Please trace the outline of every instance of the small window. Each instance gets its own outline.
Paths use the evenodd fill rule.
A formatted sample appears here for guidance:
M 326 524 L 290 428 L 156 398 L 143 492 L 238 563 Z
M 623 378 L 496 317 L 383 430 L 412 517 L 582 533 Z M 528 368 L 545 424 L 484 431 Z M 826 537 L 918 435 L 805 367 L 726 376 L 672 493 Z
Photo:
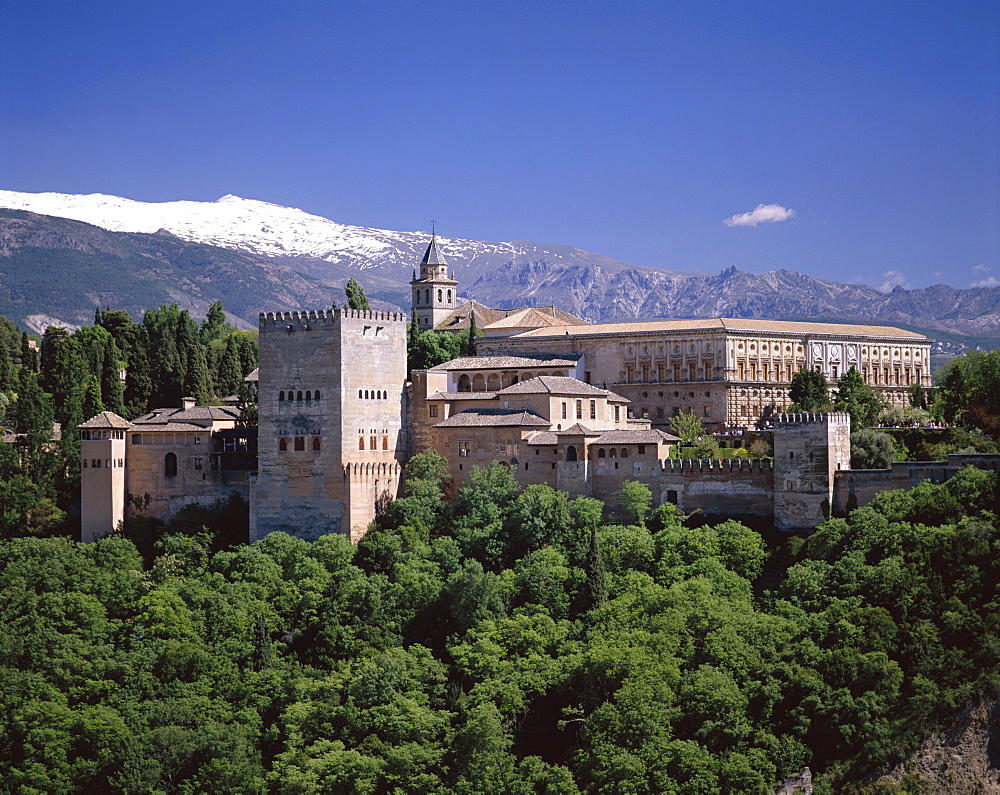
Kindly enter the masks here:
M 375 436 L 371 436 L 370 439 L 370 449 L 374 451 L 375 450 L 377 450 L 377 437 Z
M 133 434 L 132 439 L 132 445 L 143 445 L 143 434 Z
M 321 396 L 320 390 L 316 390 L 314 394 L 314 399 L 316 400 L 320 400 Z
M 287 452 L 287 438 L 281 436 L 278 441 L 278 452 Z
M 312 395 L 310 390 L 306 390 L 305 397 L 306 401 L 311 401 L 312 399 Z
M 87 459 L 83 459 L 82 464 L 83 468 L 88 468 L 88 461 Z
M 363 392 L 362 390 L 358 390 L 358 397 L 359 399 L 363 399 Z
M 606 456 L 606 452 L 604 448 L 599 448 L 597 455 L 598 458 L 605 458 Z
M 389 448 L 389 437 L 387 436 L 383 436 L 382 439 L 382 450 L 386 452 Z
M 294 436 L 294 451 L 305 451 L 305 436 Z
M 312 437 L 312 451 L 321 451 L 321 437 L 317 436 Z
M 459 457 L 469 457 L 471 450 L 471 442 L 466 441 L 464 442 L 458 442 L 458 453 Z
M 285 399 L 285 393 L 282 389 L 282 391 L 279 391 L 279 401 L 284 401 Z
M 629 453 L 628 448 L 622 448 L 621 451 L 621 457 L 624 458 L 629 456 Z
M 300 401 L 303 399 L 303 394 L 301 390 L 297 392 L 297 400 Z
M 429 408 L 429 417 L 438 417 L 438 405 L 431 405 Z
M 564 400 L 561 405 L 561 413 L 562 411 L 561 418 L 563 419 L 567 419 L 567 404 Z
M 590 419 L 595 420 L 597 417 L 596 400 L 590 400 Z
M 645 445 L 638 445 L 638 454 L 641 455 L 645 454 Z
M 617 404 L 614 408 L 614 417 L 615 423 L 619 423 L 620 421 L 620 408 Z
M 582 400 L 576 400 L 575 403 L 576 415 L 576 419 L 578 420 L 582 419 Z
M 166 454 L 164 461 L 164 472 L 165 476 L 170 477 L 176 476 L 177 472 L 177 457 L 173 452 Z
M 363 451 L 364 449 L 365 451 L 365 440 L 363 436 L 359 437 L 358 449 Z
M 203 467 L 202 458 L 194 458 L 194 469 L 197 471 L 201 471 Z

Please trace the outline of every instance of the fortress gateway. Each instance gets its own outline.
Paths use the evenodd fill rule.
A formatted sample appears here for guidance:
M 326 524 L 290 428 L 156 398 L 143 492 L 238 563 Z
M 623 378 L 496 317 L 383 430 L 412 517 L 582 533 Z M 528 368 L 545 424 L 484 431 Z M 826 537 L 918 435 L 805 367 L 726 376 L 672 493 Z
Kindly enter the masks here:
M 774 460 L 679 461 L 670 458 L 669 417 L 690 410 L 716 429 L 747 425 L 784 408 L 792 375 L 805 367 L 822 369 L 833 386 L 853 366 L 890 402 L 902 402 L 911 383 L 930 387 L 929 339 L 911 332 L 885 327 L 720 319 L 584 324 L 559 310 L 490 311 L 500 319 L 484 324 L 478 354 L 406 376 L 406 315 L 336 309 L 260 314 L 259 427 L 240 429 L 235 408 L 185 406 L 156 410 L 132 423 L 106 411 L 82 424 L 83 538 L 89 540 L 114 530 L 125 513 L 139 510 L 166 519 L 188 502 L 210 502 L 236 491 L 251 503 L 251 541 L 277 529 L 310 539 L 335 531 L 359 539 L 381 505 L 399 495 L 402 468 L 410 454 L 433 448 L 445 457 L 456 485 L 466 481 L 473 466 L 499 461 L 511 467 L 519 484 L 545 483 L 570 493 L 614 501 L 625 480 L 639 480 L 649 485 L 657 502 L 674 501 L 682 510 L 772 516 L 778 528 L 815 528 L 830 510 L 868 501 L 877 489 L 872 480 L 849 472 L 849 418 L 843 414 L 774 416 Z M 463 310 L 436 244 L 432 240 L 413 286 L 415 311 L 424 327 L 454 327 Z M 909 478 L 885 473 L 886 487 L 902 487 Z

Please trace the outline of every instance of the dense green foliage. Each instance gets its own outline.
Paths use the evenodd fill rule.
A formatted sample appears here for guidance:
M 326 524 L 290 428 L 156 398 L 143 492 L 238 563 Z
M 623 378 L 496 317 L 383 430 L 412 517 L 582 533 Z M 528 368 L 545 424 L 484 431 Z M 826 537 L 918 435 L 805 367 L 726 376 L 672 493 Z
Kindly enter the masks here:
M 345 286 L 345 292 L 348 303 L 348 308 L 353 310 L 366 311 L 370 310 L 369 301 L 364 289 L 356 279 L 350 277 Z
M 996 440 L 1000 440 L 1000 350 L 971 352 L 953 359 L 939 375 L 938 379 L 940 386 L 936 408 L 947 421 L 959 421 L 982 430 Z
M 687 520 L 669 504 L 651 510 L 643 489 L 627 487 L 620 502 L 639 524 L 606 524 L 604 505 L 537 486 L 518 491 L 506 467 L 477 470 L 453 506 L 440 502 L 447 475 L 438 456 L 422 455 L 411 460 L 406 491 L 356 549 L 338 535 L 309 543 L 276 533 L 250 546 L 231 548 L 200 524 L 221 522 L 231 507 L 218 506 L 213 519 L 195 511 L 178 526 L 148 534 L 129 529 L 141 548 L 121 536 L 82 546 L 59 538 L 0 541 L 0 612 L 6 631 L 0 642 L 0 789 L 53 791 L 498 792 L 768 793 L 774 783 L 808 763 L 841 785 L 896 760 L 924 731 L 978 690 L 997 687 L 1000 562 L 995 475 L 969 469 L 945 484 L 883 494 L 871 506 L 827 523 L 795 552 L 777 589 L 754 592 L 767 555 L 761 535 L 732 520 L 713 526 Z
M 830 404 L 829 386 L 826 378 L 822 371 L 818 369 L 804 368 L 792 376 L 789 389 L 789 397 L 793 404 L 792 410 L 811 412 L 822 410 Z
M 80 487 L 80 453 L 78 425 L 105 409 L 131 420 L 155 407 L 180 407 L 181 396 L 193 396 L 203 405 L 223 397 L 242 394 L 247 405 L 253 404 L 243 378 L 257 366 L 257 333 L 238 331 L 226 321 L 222 304 L 215 302 L 200 326 L 174 303 L 146 312 L 142 323 L 134 323 L 125 310 L 97 310 L 94 324 L 70 333 L 64 328 L 50 327 L 43 336 L 40 357 L 29 347 L 27 339 L 7 319 L 0 317 L 0 426 L 16 435 L 12 443 L 0 442 L 0 538 L 27 533 L 42 535 L 61 533 L 77 535 L 76 519 Z M 62 428 L 61 438 L 53 435 L 53 422 Z
M 474 355 L 473 334 L 481 334 L 473 327 L 464 331 L 454 332 L 429 330 L 421 331 L 414 320 L 408 327 L 407 371 L 427 369 L 442 363 L 465 356 Z

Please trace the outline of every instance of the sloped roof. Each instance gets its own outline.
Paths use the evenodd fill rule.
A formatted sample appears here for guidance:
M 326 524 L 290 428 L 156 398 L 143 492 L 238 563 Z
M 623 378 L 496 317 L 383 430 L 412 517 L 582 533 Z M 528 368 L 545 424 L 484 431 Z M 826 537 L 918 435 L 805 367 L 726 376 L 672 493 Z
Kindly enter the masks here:
M 677 436 L 655 429 L 647 430 L 615 430 L 603 432 L 592 444 L 657 444 L 663 442 L 672 444 L 680 440 Z
M 574 395 L 601 396 L 608 396 L 608 391 L 585 383 L 571 377 L 561 376 L 537 376 L 532 379 L 521 381 L 499 391 L 497 395 L 528 394 L 535 394 L 544 393 Z
M 470 409 L 453 415 L 435 426 L 436 427 L 501 426 L 539 426 L 548 427 L 551 423 L 534 413 L 526 410 L 504 409 Z
M 120 429 L 124 430 L 132 427 L 132 423 L 124 419 L 115 413 L 110 411 L 103 411 L 93 417 L 85 422 L 77 426 L 79 429 Z
M 423 265 L 448 265 L 440 252 L 435 235 L 433 234 L 420 264 Z
M 496 398 L 497 392 L 441 392 L 439 391 L 427 396 L 427 400 L 491 400 Z
M 706 319 L 693 319 L 615 322 L 598 324 L 571 324 L 549 328 L 541 328 L 516 334 L 516 338 L 540 337 L 661 333 L 680 331 L 718 330 L 787 333 L 807 335 L 812 334 L 821 334 L 847 336 L 864 336 L 897 337 L 918 340 L 927 339 L 924 335 L 888 326 L 800 322 L 754 319 L 710 318 Z
M 593 431 L 580 423 L 576 423 L 572 426 L 562 431 L 558 431 L 557 435 L 561 436 L 565 435 L 580 436 L 578 435 L 591 436 L 598 436 L 602 433 L 599 431 Z
M 156 409 L 148 414 L 133 421 L 133 425 L 161 425 L 181 423 L 193 423 L 209 421 L 234 421 L 239 419 L 240 411 L 237 407 L 227 406 L 195 406 L 188 409 Z
M 582 354 L 558 354 L 552 355 L 540 354 L 525 356 L 511 356 L 507 355 L 464 357 L 448 361 L 430 368 L 431 371 L 447 371 L 479 369 L 506 369 L 540 367 L 575 367 Z
M 244 378 L 244 382 L 259 382 L 259 368 L 256 368 L 251 372 Z
M 527 307 L 510 310 L 510 314 L 487 325 L 484 329 L 518 328 L 533 329 L 556 326 L 579 325 L 582 320 L 555 306 L 548 306 L 544 307 Z

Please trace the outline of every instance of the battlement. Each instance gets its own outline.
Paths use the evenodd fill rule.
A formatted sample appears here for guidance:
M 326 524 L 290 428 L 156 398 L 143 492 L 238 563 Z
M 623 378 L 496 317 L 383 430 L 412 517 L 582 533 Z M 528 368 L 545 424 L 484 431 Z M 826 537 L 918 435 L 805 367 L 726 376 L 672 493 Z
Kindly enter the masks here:
M 729 459 L 664 459 L 659 462 L 661 471 L 679 472 L 687 470 L 706 471 L 735 471 L 752 472 L 771 471 L 773 467 L 772 459 L 743 459 L 731 458 Z
M 841 424 L 849 422 L 849 414 L 842 412 L 820 413 L 802 412 L 800 413 L 776 414 L 772 419 L 776 426 L 780 425 L 784 426 L 793 425 L 818 424 Z
M 382 322 L 407 322 L 407 316 L 403 313 L 345 309 L 334 307 L 330 309 L 259 313 L 259 327 L 262 332 L 267 329 L 296 330 L 311 330 L 315 328 L 333 328 L 343 320 L 370 320 Z
M 357 462 L 345 463 L 343 468 L 345 477 L 349 477 L 370 475 L 400 475 L 402 471 L 402 466 L 397 462 Z

